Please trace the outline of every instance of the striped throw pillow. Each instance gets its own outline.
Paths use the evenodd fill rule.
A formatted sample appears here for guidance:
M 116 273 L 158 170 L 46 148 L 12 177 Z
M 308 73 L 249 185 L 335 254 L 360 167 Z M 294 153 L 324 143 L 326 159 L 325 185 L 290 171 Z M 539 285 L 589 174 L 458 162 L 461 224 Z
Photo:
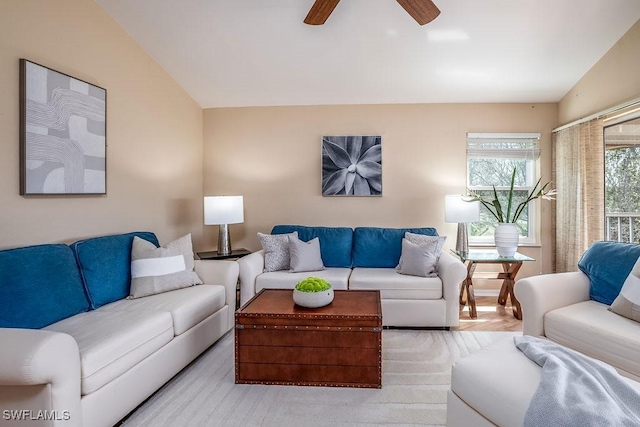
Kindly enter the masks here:
M 130 299 L 152 295 L 203 283 L 194 270 L 195 266 L 191 238 L 191 233 L 161 247 L 157 248 L 151 243 L 134 236 L 132 246 L 131 279 Z
M 637 322 L 640 322 L 640 257 L 625 281 L 619 295 L 616 298 L 610 307 L 609 310 L 615 313 L 628 318 Z

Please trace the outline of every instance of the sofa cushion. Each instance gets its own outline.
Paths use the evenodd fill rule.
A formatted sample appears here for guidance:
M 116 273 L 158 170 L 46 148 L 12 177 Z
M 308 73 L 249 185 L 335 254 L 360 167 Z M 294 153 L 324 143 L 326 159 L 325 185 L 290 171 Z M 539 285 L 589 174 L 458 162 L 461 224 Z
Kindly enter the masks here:
M 33 246 L 0 251 L 0 328 L 21 328 L 38 329 L 89 309 L 89 304 L 73 252 L 67 245 L 57 244 Z
M 92 307 L 94 309 L 110 302 L 125 298 L 129 295 L 131 279 L 131 250 L 133 237 L 137 236 L 158 246 L 158 241 L 155 235 L 149 232 L 133 232 L 125 234 L 99 237 L 82 240 L 74 243 L 70 246 L 74 251 L 79 265 L 84 285 Z
M 544 316 L 544 330 L 545 336 L 563 345 L 610 364 L 615 367 L 640 377 L 640 330 L 638 323 L 608 311 L 608 306 L 594 301 L 586 301 L 550 311 Z
M 128 299 L 120 300 L 103 306 L 100 310 L 115 311 L 147 311 L 156 312 L 165 311 L 171 314 L 173 322 L 174 335 L 180 335 L 199 323 L 225 306 L 225 287 L 217 285 L 199 285 L 132 300 Z
M 442 299 L 442 280 L 438 277 L 423 277 L 403 275 L 397 273 L 395 269 L 391 268 L 354 268 L 349 279 L 349 289 L 358 290 L 380 290 L 381 298 L 386 299 L 434 300 Z
M 137 298 L 201 284 L 203 282 L 194 271 L 194 261 L 191 238 L 191 234 L 188 234 L 161 247 L 157 247 L 152 243 L 134 236 L 132 244 L 130 298 Z
M 127 310 L 123 311 L 96 310 L 74 316 L 48 326 L 45 330 L 67 333 L 76 340 L 80 352 L 81 368 L 81 395 L 90 394 L 124 373 L 173 339 L 174 335 L 172 319 L 170 312 L 159 312 Z
M 596 301 L 609 305 L 611 305 L 620 292 L 622 286 L 637 260 L 640 256 L 640 245 L 631 243 L 607 242 L 594 242 L 583 255 L 578 264 L 579 269 L 589 277 L 590 283 L 590 298 Z
M 307 242 L 316 237 L 319 238 L 322 259 L 325 267 L 352 268 L 352 254 L 353 232 L 352 228 L 342 227 L 313 227 L 297 225 L 276 225 L 272 230 L 272 234 L 283 234 L 297 231 L 299 240 Z
M 351 269 L 347 268 L 326 268 L 325 270 L 317 271 L 312 274 L 308 272 L 302 272 L 296 273 L 285 271 L 270 272 L 261 274 L 256 278 L 256 293 L 263 289 L 293 289 L 298 282 L 311 276 L 321 278 L 327 280 L 335 290 L 347 290 Z
M 610 310 L 615 313 L 640 323 L 640 259 L 638 259 L 629 275 L 624 283 L 620 293 L 611 305 Z
M 394 268 L 398 265 L 401 254 L 401 242 L 406 232 L 433 236 L 437 236 L 438 234 L 435 228 L 387 228 L 365 227 L 359 227 L 354 230 L 353 240 L 353 267 Z

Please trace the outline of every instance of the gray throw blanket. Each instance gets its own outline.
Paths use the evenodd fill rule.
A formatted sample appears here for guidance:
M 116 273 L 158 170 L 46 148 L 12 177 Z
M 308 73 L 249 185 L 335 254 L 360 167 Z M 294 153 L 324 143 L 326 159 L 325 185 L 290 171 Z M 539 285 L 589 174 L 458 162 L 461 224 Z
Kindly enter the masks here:
M 580 427 L 624 426 L 635 427 L 640 426 L 640 384 L 635 388 L 621 377 L 613 367 L 575 351 L 561 346 L 549 340 L 530 336 L 513 337 L 516 347 L 542 368 L 542 375 L 540 384 L 534 395 L 525 415 L 524 426 L 529 427 L 573 426 Z

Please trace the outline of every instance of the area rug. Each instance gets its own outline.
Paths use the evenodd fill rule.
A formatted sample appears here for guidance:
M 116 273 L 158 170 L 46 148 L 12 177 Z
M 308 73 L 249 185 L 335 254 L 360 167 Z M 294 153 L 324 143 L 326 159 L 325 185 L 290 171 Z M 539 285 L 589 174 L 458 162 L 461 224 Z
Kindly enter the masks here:
M 509 339 L 522 333 L 499 332 L 384 330 L 383 335 L 383 389 L 364 389 L 321 387 L 238 385 L 234 383 L 233 334 L 228 334 L 174 378 L 130 415 L 121 425 L 129 427 L 142 426 L 265 426 L 273 427 L 296 426 L 308 427 L 325 426 L 407 426 L 444 425 L 446 421 L 446 393 L 450 386 L 451 367 L 454 361 L 498 340 Z

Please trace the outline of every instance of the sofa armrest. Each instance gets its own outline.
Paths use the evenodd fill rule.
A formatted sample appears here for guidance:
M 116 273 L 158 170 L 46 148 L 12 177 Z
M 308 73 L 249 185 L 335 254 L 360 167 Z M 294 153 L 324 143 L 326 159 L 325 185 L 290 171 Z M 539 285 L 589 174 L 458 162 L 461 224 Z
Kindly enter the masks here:
M 442 252 L 439 258 L 438 265 L 438 274 L 442 282 L 443 290 L 443 297 L 447 305 L 446 314 L 446 324 L 452 326 L 457 326 L 459 323 L 459 295 L 461 282 L 466 278 L 467 270 L 464 264 L 457 258 L 446 252 Z
M 79 350 L 76 342 L 69 334 L 43 330 L 0 328 L 0 342 L 4 343 L 0 356 L 0 412 L 29 410 L 33 413 L 41 410 L 55 411 L 58 419 L 47 425 L 56 426 L 78 426 L 82 425 L 80 377 L 81 372 Z
M 568 273 L 559 273 L 528 277 L 518 280 L 515 285 L 514 292 L 521 304 L 523 316 L 523 334 L 536 336 L 544 334 L 544 315 L 550 311 L 580 302 L 589 300 L 589 279 L 583 272 L 570 272 Z
M 261 250 L 241 258 L 237 261 L 239 265 L 240 295 L 240 305 L 242 306 L 256 294 L 256 280 L 257 276 L 263 273 L 264 267 L 264 251 Z
M 236 261 L 222 260 L 195 260 L 195 271 L 205 284 L 214 285 L 220 285 L 225 287 L 225 299 L 229 309 L 229 313 L 227 326 L 227 330 L 231 329 L 235 323 L 234 317 L 236 302 L 236 295 L 239 273 L 239 267 Z

